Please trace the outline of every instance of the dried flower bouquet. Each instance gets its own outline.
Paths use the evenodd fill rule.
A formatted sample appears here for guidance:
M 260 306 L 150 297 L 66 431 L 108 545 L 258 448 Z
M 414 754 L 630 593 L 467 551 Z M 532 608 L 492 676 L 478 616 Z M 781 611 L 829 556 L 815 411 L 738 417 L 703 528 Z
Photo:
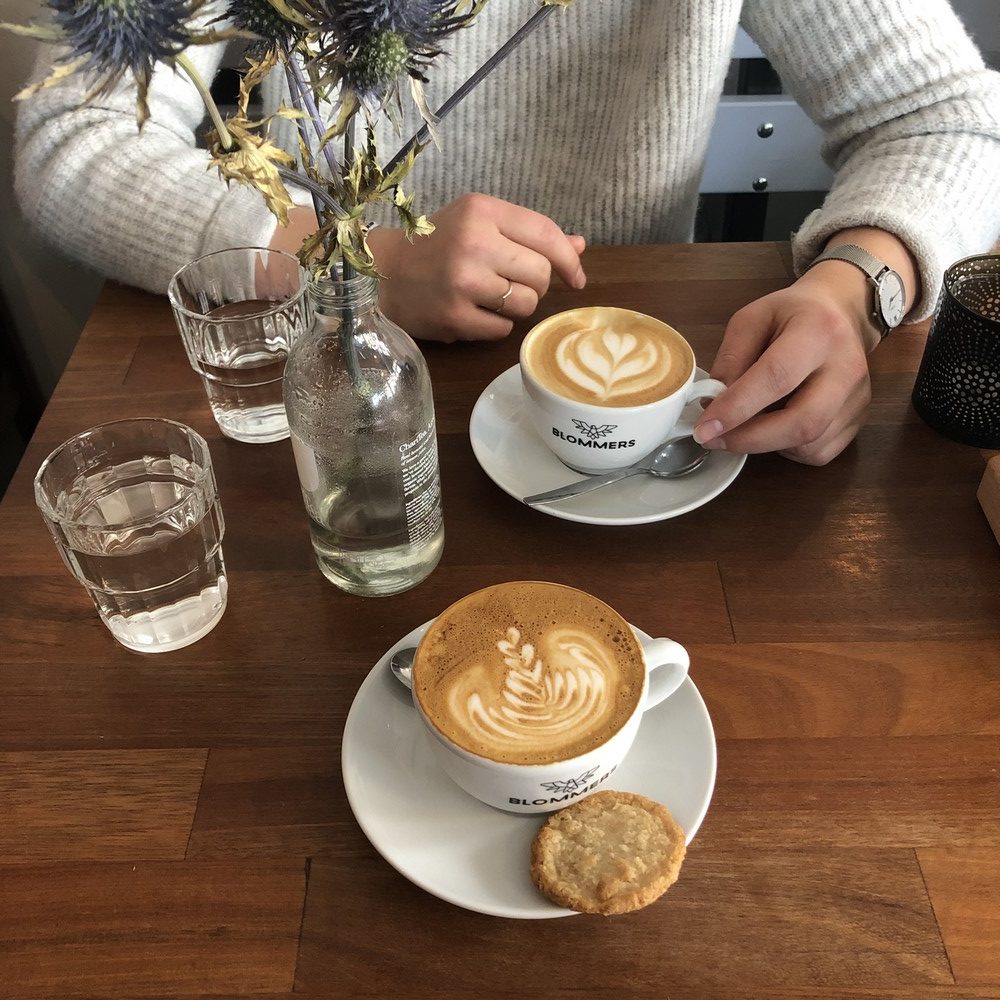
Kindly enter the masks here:
M 401 186 L 416 158 L 435 138 L 434 126 L 559 6 L 568 6 L 573 0 L 541 0 L 541 8 L 435 112 L 428 106 L 422 87 L 446 37 L 472 23 L 488 0 L 229 0 L 221 5 L 208 0 L 45 0 L 48 18 L 29 25 L 0 25 L 17 33 L 65 47 L 48 77 L 16 95 L 24 99 L 77 73 L 93 81 L 86 99 L 108 92 L 124 79 L 135 81 L 137 122 L 140 129 L 149 116 L 148 89 L 154 69 L 164 64 L 188 75 L 200 94 L 214 125 L 206 140 L 215 166 L 225 179 L 255 187 L 283 225 L 293 204 L 286 184 L 297 184 L 311 192 L 319 226 L 301 247 L 300 256 L 318 278 L 336 269 L 377 274 L 366 238 L 370 205 L 386 204 L 392 207 L 409 239 L 434 229 Z M 224 120 L 205 82 L 184 52 L 191 46 L 235 38 L 247 40 L 237 112 Z M 384 116 L 399 133 L 403 101 L 412 100 L 425 124 L 386 162 L 376 145 L 376 123 Z M 250 91 L 276 69 L 285 73 L 291 102 L 263 119 L 250 119 Z M 275 117 L 295 120 L 299 136 L 299 158 L 274 143 L 269 128 Z M 364 135 L 355 143 L 355 121 L 361 121 Z

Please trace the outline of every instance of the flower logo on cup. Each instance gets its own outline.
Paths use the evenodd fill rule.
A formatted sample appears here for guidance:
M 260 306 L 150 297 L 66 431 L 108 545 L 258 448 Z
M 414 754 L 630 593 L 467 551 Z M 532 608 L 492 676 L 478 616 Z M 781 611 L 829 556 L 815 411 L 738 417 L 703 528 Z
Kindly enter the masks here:
M 599 765 L 590 769 L 578 777 L 561 781 L 541 782 L 543 788 L 554 793 L 570 793 L 575 792 L 590 782 L 599 769 Z
M 571 418 L 573 423 L 581 434 L 593 440 L 598 440 L 609 435 L 618 425 L 605 424 L 599 425 L 589 423 L 575 418 Z

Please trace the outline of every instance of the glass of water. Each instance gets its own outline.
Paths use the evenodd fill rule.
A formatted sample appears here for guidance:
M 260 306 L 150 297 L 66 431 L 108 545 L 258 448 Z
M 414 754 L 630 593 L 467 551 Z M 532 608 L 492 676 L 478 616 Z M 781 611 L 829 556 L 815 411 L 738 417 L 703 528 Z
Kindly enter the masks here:
M 191 366 L 202 378 L 215 419 L 223 434 L 239 441 L 263 444 L 287 438 L 289 431 L 282 398 L 282 381 L 287 353 L 299 335 L 310 328 L 312 315 L 307 293 L 307 274 L 292 254 L 260 248 L 237 248 L 210 253 L 182 267 L 169 282 L 168 294 Z
M 207 634 L 221 618 L 226 606 L 227 582 L 221 546 L 224 524 L 208 447 L 203 437 L 184 425 L 166 419 L 142 418 L 113 422 L 87 430 L 61 445 L 46 458 L 35 477 L 35 499 L 66 565 L 91 596 L 105 625 L 123 646 L 142 652 L 165 652 L 188 645 Z

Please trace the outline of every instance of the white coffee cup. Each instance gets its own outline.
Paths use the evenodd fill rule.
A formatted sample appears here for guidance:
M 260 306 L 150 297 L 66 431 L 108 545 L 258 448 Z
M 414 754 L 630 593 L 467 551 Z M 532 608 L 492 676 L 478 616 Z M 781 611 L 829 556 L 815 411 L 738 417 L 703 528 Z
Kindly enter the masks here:
M 581 755 L 551 763 L 525 764 L 496 761 L 476 754 L 457 745 L 440 731 L 424 712 L 415 693 L 413 700 L 418 715 L 431 738 L 432 752 L 440 767 L 463 790 L 486 804 L 507 812 L 535 814 L 558 810 L 594 791 L 607 781 L 626 757 L 638 732 L 643 713 L 672 695 L 686 679 L 689 667 L 689 654 L 678 642 L 664 638 L 645 639 L 639 636 L 646 665 L 642 694 L 630 716 L 603 744 Z
M 716 398 L 727 386 L 714 379 L 695 379 L 696 367 L 693 349 L 678 331 L 656 319 L 634 311 L 609 307 L 586 307 L 549 317 L 530 330 L 520 347 L 520 369 L 523 389 L 531 422 L 544 443 L 564 464 L 577 471 L 588 474 L 601 473 L 633 464 L 669 438 L 691 434 L 695 419 L 681 419 L 685 406 L 695 400 Z M 656 329 L 672 344 L 676 361 L 683 376 L 664 396 L 635 405 L 611 405 L 575 399 L 544 385 L 526 360 L 535 339 L 548 333 L 552 323 L 592 322 L 595 315 L 613 322 L 618 329 L 627 331 L 629 322 Z

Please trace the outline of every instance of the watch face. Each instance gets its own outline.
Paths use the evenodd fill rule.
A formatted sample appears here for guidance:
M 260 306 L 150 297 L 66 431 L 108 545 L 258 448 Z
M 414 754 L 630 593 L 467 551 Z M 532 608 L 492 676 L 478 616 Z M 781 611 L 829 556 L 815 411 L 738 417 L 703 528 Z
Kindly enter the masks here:
M 903 317 L 905 294 L 901 278 L 896 272 L 890 270 L 880 277 L 878 288 L 878 296 L 879 310 L 887 326 L 891 328 L 899 325 Z

